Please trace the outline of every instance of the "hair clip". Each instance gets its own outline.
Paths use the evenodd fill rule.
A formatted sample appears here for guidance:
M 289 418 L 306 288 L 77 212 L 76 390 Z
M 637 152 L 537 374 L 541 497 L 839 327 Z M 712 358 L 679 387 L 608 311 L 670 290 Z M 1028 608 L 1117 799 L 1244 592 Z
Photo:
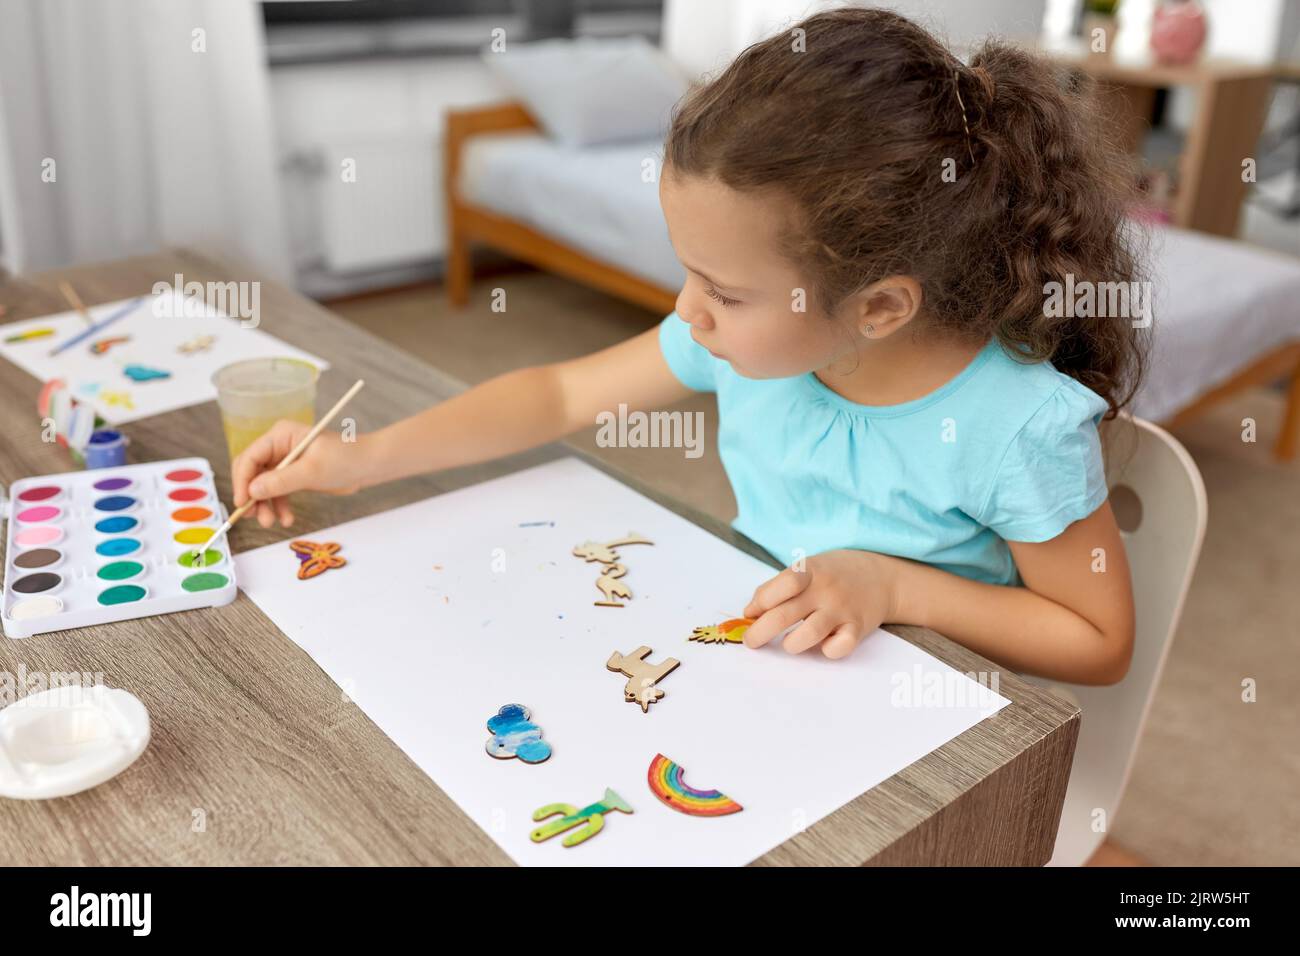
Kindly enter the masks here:
M 973 152 L 972 138 L 965 106 L 960 94 L 959 81 L 959 71 L 954 70 L 954 87 L 956 94 L 957 100 L 961 109 L 963 124 L 965 131 L 970 158 L 973 166 L 975 160 Z

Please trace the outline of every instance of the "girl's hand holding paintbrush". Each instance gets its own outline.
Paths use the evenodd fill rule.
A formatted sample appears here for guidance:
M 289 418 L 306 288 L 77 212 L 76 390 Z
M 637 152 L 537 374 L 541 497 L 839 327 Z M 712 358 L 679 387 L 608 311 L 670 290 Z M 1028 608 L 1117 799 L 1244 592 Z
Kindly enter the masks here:
M 518 369 L 489 380 L 400 421 L 346 443 L 335 431 L 321 434 L 294 463 L 274 471 L 307 430 L 301 424 L 281 420 L 246 449 L 231 465 L 236 506 L 255 499 L 258 521 L 267 528 L 277 520 L 287 526 L 294 518 L 286 496 L 299 490 L 342 494 L 401 478 L 495 459 L 549 442 L 591 425 L 602 411 L 625 401 L 635 408 L 657 408 L 677 402 L 688 394 L 662 359 L 656 328 L 602 352 L 555 364 Z
M 364 386 L 364 380 L 357 380 L 334 405 L 331 409 L 312 426 L 299 433 L 286 452 L 276 456 L 278 463 L 271 473 L 278 474 L 295 465 L 312 447 L 314 443 L 347 404 Z M 251 498 L 246 473 L 244 479 L 236 481 L 237 495 L 243 500 L 210 538 L 206 545 L 201 546 L 194 552 L 196 560 L 205 554 L 204 547 L 221 540 L 235 522 L 239 520 L 257 504 L 257 496 Z M 236 458 L 231 471 L 237 474 L 243 460 L 249 456 L 245 454 Z M 263 519 L 263 526 L 270 526 L 270 515 Z M 266 497 L 276 497 L 274 491 L 268 491 Z M 288 518 L 286 525 L 292 521 L 292 515 L 286 511 Z M 241 465 L 247 472 L 247 463 Z M 277 427 L 285 424 L 277 422 Z
M 293 513 L 287 497 L 291 491 L 312 490 L 335 494 L 351 494 L 365 485 L 364 461 L 367 455 L 365 436 L 354 442 L 345 442 L 337 432 L 323 431 L 293 463 L 278 471 L 274 470 L 309 431 L 310 426 L 298 422 L 280 421 L 236 458 L 232 466 L 232 479 L 235 507 L 240 507 L 251 498 L 259 502 L 248 514 L 255 513 L 261 527 L 269 527 L 277 520 L 287 528 L 293 523 Z

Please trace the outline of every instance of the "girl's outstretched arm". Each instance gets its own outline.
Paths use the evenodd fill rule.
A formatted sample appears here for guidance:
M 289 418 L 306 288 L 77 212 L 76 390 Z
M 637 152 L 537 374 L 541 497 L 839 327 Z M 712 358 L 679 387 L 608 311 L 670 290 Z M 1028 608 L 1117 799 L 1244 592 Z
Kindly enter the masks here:
M 544 444 L 596 423 L 596 414 L 625 403 L 632 409 L 657 409 L 677 402 L 692 394 L 671 371 L 661 353 L 657 326 L 622 343 L 576 359 L 515 370 L 496 377 L 414 415 L 348 443 L 335 434 L 323 433 L 299 460 L 282 471 L 271 471 L 307 429 L 305 425 L 281 421 L 255 442 L 231 466 L 236 506 L 253 496 L 261 501 L 255 512 L 262 526 L 269 526 L 277 517 L 286 526 L 294 520 L 286 496 L 302 489 L 346 494 L 367 486 L 417 474 L 481 462 Z
M 630 339 L 600 351 L 567 361 L 507 372 L 369 436 L 370 451 L 380 471 L 371 480 L 384 480 L 490 460 L 543 444 L 596 424 L 599 411 L 616 411 L 621 402 L 633 409 L 656 409 L 684 400 L 691 392 L 675 377 L 661 354 L 657 326 Z

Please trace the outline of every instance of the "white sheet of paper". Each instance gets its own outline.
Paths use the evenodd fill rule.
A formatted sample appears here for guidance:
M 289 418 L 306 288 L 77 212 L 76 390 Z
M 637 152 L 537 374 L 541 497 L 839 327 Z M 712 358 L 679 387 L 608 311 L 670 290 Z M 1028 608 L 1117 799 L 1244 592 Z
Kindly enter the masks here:
M 49 352 L 88 328 L 85 322 L 75 310 L 0 326 L 0 355 L 44 382 L 56 377 L 65 380 L 76 400 L 90 404 L 105 421 L 115 426 L 217 398 L 211 378 L 215 371 L 232 362 L 261 357 L 288 357 L 306 360 L 323 370 L 329 367 L 325 360 L 293 347 L 258 328 L 245 328 L 240 321 L 202 304 L 202 314 L 190 315 L 176 305 L 173 316 L 161 317 L 153 312 L 154 296 L 145 294 L 131 313 L 54 357 Z M 131 363 L 171 372 L 170 378 L 135 383 L 122 370 Z M 87 307 L 95 322 L 107 319 L 131 299 Z M 2 340 L 27 329 L 53 328 L 55 335 L 9 344 Z M 179 346 L 205 334 L 215 337 L 210 349 L 189 354 L 178 352 Z M 112 346 L 103 355 L 92 354 L 90 347 L 95 340 L 129 335 L 130 341 Z M 110 395 L 128 394 L 131 407 Z
M 777 572 L 577 459 L 568 458 L 308 535 L 309 540 L 339 542 L 348 565 L 301 582 L 287 541 L 237 555 L 240 587 L 344 689 L 345 693 L 517 862 L 529 865 L 739 865 L 752 860 L 1007 705 L 1010 701 L 892 634 L 877 630 L 845 661 L 829 661 L 817 652 L 791 656 L 774 644 L 762 649 L 687 642 L 693 628 L 738 616 L 755 588 Z M 604 831 L 572 849 L 561 846 L 562 835 L 534 845 L 532 812 L 548 803 L 589 806 L 610 787 L 632 805 L 635 814 L 610 813 Z M 684 767 L 687 786 L 720 790 L 743 805 L 743 812 L 713 819 L 683 815 L 660 802 L 647 787 L 647 768 L 658 752 Z M 526 705 L 554 751 L 548 762 L 530 765 L 488 756 L 486 721 L 508 702 Z M 596 607 L 599 566 L 571 555 L 580 542 L 613 540 L 633 530 L 655 542 L 619 549 L 633 595 L 624 608 Z M 623 699 L 624 677 L 605 668 L 612 651 L 631 652 L 640 645 L 652 647 L 651 663 L 673 656 L 682 663 L 658 685 L 666 694 L 646 712 Z M 947 685 L 946 700 L 921 692 Z

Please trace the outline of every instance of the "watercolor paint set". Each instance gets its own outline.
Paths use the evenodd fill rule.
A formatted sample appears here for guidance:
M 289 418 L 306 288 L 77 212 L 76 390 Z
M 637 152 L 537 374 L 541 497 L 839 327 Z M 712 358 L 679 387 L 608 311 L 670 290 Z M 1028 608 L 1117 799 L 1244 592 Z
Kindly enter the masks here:
M 197 559 L 193 549 L 210 538 L 227 515 L 217 496 L 210 463 L 201 457 L 26 478 L 9 488 L 2 616 L 3 632 L 11 638 L 229 603 L 236 596 L 235 568 L 224 540 Z

